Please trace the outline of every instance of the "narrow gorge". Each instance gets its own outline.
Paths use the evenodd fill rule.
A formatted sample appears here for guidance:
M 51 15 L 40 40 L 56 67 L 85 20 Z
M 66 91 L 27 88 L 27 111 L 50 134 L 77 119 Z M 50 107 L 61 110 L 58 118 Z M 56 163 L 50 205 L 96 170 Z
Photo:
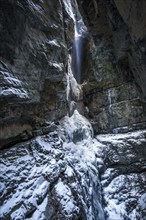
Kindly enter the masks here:
M 146 220 L 146 0 L 140 0 L 12 0 L 0 0 L 0 32 L 0 144 L 0 220 Z

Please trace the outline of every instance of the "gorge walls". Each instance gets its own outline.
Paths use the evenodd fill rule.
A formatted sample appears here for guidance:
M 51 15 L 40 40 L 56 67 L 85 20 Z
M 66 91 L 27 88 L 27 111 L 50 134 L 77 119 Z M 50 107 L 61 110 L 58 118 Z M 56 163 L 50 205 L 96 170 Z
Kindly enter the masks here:
M 87 116 L 94 127 L 95 133 L 120 132 L 125 132 L 136 129 L 145 128 L 146 122 L 145 85 L 145 28 L 145 19 L 143 19 L 145 7 L 144 8 L 145 0 L 140 6 L 137 1 L 125 3 L 119 3 L 119 1 L 93 1 L 89 2 L 85 0 L 77 3 L 72 3 L 74 12 L 72 16 L 76 16 L 77 22 L 76 28 L 82 32 L 83 21 L 86 27 L 86 32 L 82 36 L 80 32 L 75 41 L 74 37 L 75 31 L 73 19 L 65 9 L 65 4 L 61 1 L 54 1 L 53 3 L 40 1 L 35 2 L 31 1 L 16 1 L 9 0 L 1 2 L 1 42 L 0 46 L 1 68 L 1 128 L 2 126 L 1 138 L 3 145 L 9 146 L 21 140 L 27 139 L 45 131 L 47 126 L 46 121 L 56 121 L 67 114 L 66 89 L 67 84 L 66 80 L 66 76 L 68 69 L 68 54 L 72 55 L 72 70 L 78 82 L 85 84 L 83 87 L 83 114 Z M 80 55 L 80 60 L 76 61 L 77 51 Z M 76 45 L 81 47 L 77 50 Z M 139 13 L 141 17 L 138 19 Z
M 0 0 L 0 29 L 1 33 L 0 38 L 0 219 L 5 220 L 110 220 L 145 220 L 146 212 L 146 195 L 145 191 L 146 179 L 146 117 L 146 12 L 146 0 L 140 0 L 48 0 Z
M 5 0 L 0 3 L 1 18 L 0 23 L 1 30 L 0 45 L 1 71 L 1 96 L 0 100 L 1 104 L 1 144 L 4 145 L 9 146 L 20 141 L 36 136 L 37 134 L 47 132 L 45 122 L 48 121 L 57 120 L 67 114 L 66 101 L 66 79 L 67 49 L 64 36 L 63 6 L 60 1 L 36 1 L 5 1 Z
M 145 1 L 140 2 L 136 1 L 102 1 L 83 1 L 80 4 L 82 15 L 83 15 L 91 37 L 89 60 L 90 64 L 90 68 L 88 71 L 88 82 L 84 89 L 85 91 L 85 103 L 88 107 L 89 111 L 88 115 L 92 122 L 94 128 L 97 133 L 106 132 L 125 132 L 136 129 L 145 128 L 146 124 L 145 79 L 145 66 L 146 56 L 144 47 L 146 38 L 145 27 L 144 29 L 146 20 L 144 14 L 145 6 Z M 139 82 L 143 80 L 143 84 Z

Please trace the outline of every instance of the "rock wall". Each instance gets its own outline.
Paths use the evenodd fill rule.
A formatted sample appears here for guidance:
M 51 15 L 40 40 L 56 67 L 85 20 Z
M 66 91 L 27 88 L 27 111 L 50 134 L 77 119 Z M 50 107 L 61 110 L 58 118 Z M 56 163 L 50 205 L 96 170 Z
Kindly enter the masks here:
M 22 1 L 2 0 L 0 9 L 1 11 L 1 36 L 0 40 L 1 95 L 0 99 L 1 105 L 1 119 L 0 123 L 1 129 L 1 146 L 7 146 L 43 133 L 47 131 L 48 121 L 58 120 L 67 114 L 66 91 L 66 78 L 68 55 L 73 44 L 74 38 L 74 33 L 73 20 L 65 9 L 65 5 L 63 1 L 46 2 L 42 1 Z M 86 64 L 82 72 L 82 76 L 85 82 L 83 103 L 87 110 L 83 112 L 90 120 L 94 128 L 95 133 L 110 132 L 124 132 L 141 128 L 145 128 L 146 124 L 145 83 L 145 63 L 146 59 L 145 54 L 145 18 L 144 20 L 145 0 L 141 5 L 135 0 L 133 3 L 129 2 L 124 2 L 109 0 L 89 2 L 85 0 L 79 3 L 79 10 L 88 29 L 87 46 L 83 57 Z M 72 2 L 74 10 L 77 6 Z
M 1 119 L 0 124 L 1 134 L 0 141 L 2 145 L 9 146 L 15 143 L 34 136 L 39 133 L 43 133 L 42 128 L 46 126 L 46 121 L 56 120 L 66 115 L 66 77 L 67 47 L 66 47 L 64 31 L 63 11 L 61 2 L 57 1 L 24 1 L 2 0 L 0 6 L 1 19 L 0 22 L 1 35 L 0 40 L 0 58 L 2 62 L 0 67 L 1 81 L 1 92 L 0 96 L 1 110 Z
M 82 4 L 80 3 L 81 10 L 86 22 L 90 35 L 90 54 L 88 55 L 90 64 L 90 68 L 88 72 L 87 83 L 84 89 L 85 90 L 84 97 L 84 101 L 89 110 L 88 116 L 92 122 L 95 132 L 99 133 L 104 132 L 125 132 L 132 130 L 143 128 L 146 126 L 146 114 L 145 91 L 146 86 L 145 71 L 145 64 L 146 60 L 145 51 L 145 42 L 146 38 L 144 25 L 146 21 L 144 13 L 146 7 L 144 7 L 146 1 L 142 1 L 142 5 L 140 5 L 139 1 L 108 1 L 82 1 Z M 137 17 L 140 13 L 140 19 Z

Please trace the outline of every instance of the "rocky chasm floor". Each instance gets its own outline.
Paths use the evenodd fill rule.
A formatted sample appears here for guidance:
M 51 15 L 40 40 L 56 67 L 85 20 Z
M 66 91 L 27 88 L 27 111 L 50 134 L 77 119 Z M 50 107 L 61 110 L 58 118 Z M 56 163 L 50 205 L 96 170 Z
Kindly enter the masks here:
M 80 136 L 72 135 L 72 141 L 69 140 L 65 129 L 67 120 L 67 115 L 65 121 L 59 132 L 55 131 L 43 136 L 39 136 L 32 140 L 17 145 L 0 153 L 0 192 L 0 219 L 4 220 L 8 219 L 19 220 L 23 219 L 30 220 L 60 219 L 72 220 L 76 219 L 89 220 L 97 219 L 98 220 L 146 220 L 146 195 L 145 191 L 146 181 L 145 168 L 146 160 L 146 131 L 140 131 L 124 134 L 99 135 L 94 138 L 90 135 L 90 128 L 87 122 L 80 119 L 78 124 L 74 123 L 72 133 L 88 131 L 88 135 L 82 135 L 82 140 L 77 138 Z M 75 119 L 75 115 L 71 116 Z

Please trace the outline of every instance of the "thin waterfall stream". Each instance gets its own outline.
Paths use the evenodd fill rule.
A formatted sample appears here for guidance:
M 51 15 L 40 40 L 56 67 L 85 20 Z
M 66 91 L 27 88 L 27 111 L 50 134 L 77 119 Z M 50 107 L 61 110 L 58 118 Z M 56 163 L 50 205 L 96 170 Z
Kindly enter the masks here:
M 75 26 L 75 33 L 74 38 L 75 36 L 72 48 L 72 70 L 75 78 L 78 84 L 81 84 L 81 78 L 82 70 L 81 72 L 82 66 L 82 62 L 83 62 L 82 58 L 83 48 L 82 49 L 83 45 L 83 40 L 82 35 L 80 35 L 78 30 L 79 28 L 78 29 L 78 24 L 76 21 Z
M 85 107 L 83 103 L 83 92 L 82 88 L 85 80 L 86 54 L 86 47 L 88 43 L 87 36 L 87 29 L 78 10 L 77 4 L 75 1 L 75 8 L 72 7 L 72 2 L 64 0 L 65 7 L 67 12 L 70 16 L 73 21 L 74 25 L 74 38 L 73 40 L 71 54 L 69 54 L 68 61 L 67 85 L 67 90 L 68 112 L 68 116 L 64 119 L 63 125 L 66 129 L 69 138 L 71 142 L 79 144 L 80 146 L 84 145 L 85 148 L 93 144 L 93 130 L 91 125 L 89 121 L 83 116 L 84 114 Z M 101 191 L 98 174 L 98 169 L 95 164 L 96 170 L 95 178 L 89 172 L 89 180 L 91 187 L 92 207 L 89 211 L 85 204 L 89 201 L 84 201 L 85 205 L 86 219 L 90 220 L 94 219 L 99 220 L 105 220 L 104 213 L 101 202 Z M 88 149 L 86 153 L 88 154 Z
M 79 112 L 82 112 L 84 108 L 82 100 L 83 98 L 83 94 L 82 87 L 84 83 L 85 79 L 85 69 L 86 47 L 88 43 L 87 36 L 87 29 L 82 20 L 80 13 L 79 14 L 77 3 L 75 2 L 76 9 L 73 10 L 73 8 L 70 1 L 66 2 L 65 0 L 64 2 L 66 9 L 74 23 L 74 37 L 72 45 L 71 53 L 68 58 L 68 74 L 67 79 L 68 77 L 67 83 L 68 81 L 67 92 L 67 97 L 69 109 L 69 116 L 72 116 L 73 113 L 76 108 Z

